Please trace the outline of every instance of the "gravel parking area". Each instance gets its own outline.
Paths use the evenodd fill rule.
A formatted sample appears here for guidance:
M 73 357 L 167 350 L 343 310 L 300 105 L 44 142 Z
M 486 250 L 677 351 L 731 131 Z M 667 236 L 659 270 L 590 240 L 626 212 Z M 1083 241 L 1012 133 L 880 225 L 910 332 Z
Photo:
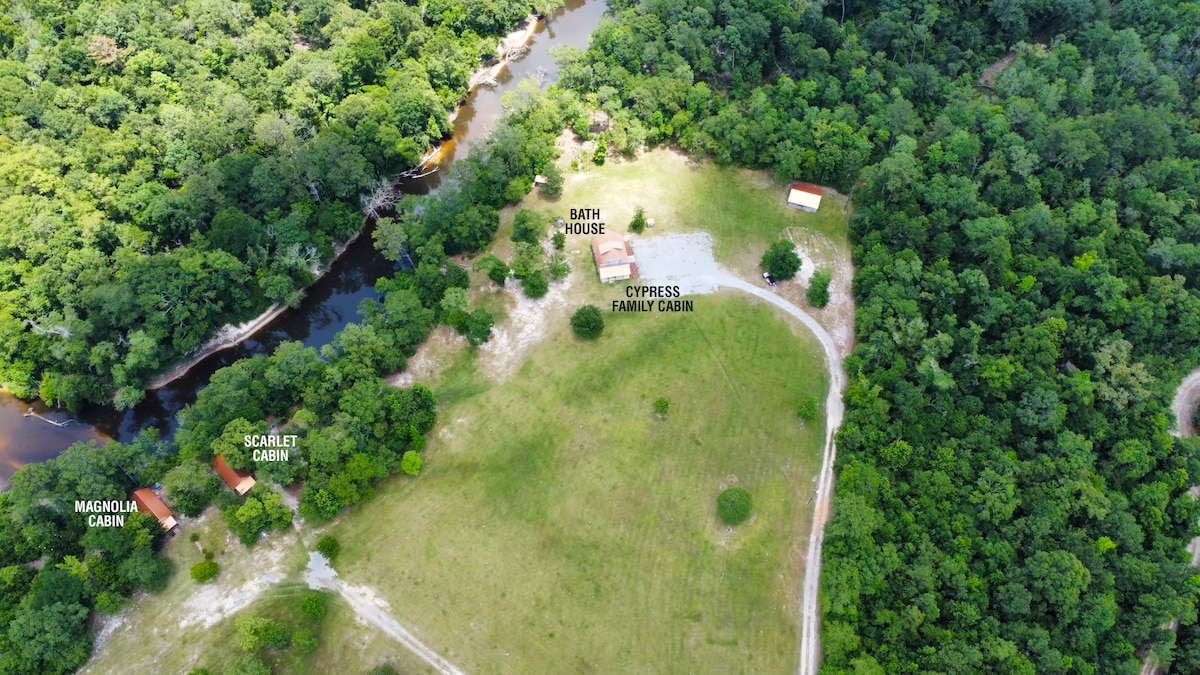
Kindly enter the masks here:
M 686 234 L 669 234 L 646 237 L 631 237 L 631 244 L 637 261 L 641 282 L 646 285 L 679 285 L 684 295 L 709 294 L 715 292 L 723 279 L 729 276 L 716 262 L 713 256 L 713 239 L 708 233 L 690 233 Z

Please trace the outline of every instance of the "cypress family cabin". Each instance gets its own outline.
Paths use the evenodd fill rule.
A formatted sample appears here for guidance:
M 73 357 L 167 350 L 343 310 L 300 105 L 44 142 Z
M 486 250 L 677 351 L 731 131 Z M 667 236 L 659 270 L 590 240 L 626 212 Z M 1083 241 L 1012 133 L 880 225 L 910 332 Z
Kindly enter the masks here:
M 804 183 L 798 182 L 793 182 L 790 186 L 787 201 L 787 205 L 792 208 L 797 208 L 806 212 L 812 213 L 816 213 L 819 208 L 823 194 L 823 190 L 819 187 Z
M 631 249 L 623 236 L 615 233 L 608 233 L 598 235 L 592 238 L 591 245 L 594 258 L 601 282 L 606 283 L 614 281 L 638 278 L 636 261 Z
M 212 466 L 215 471 L 229 487 L 240 495 L 245 495 L 256 483 L 255 478 L 248 472 L 231 468 L 219 454 L 214 459 Z
M 147 514 L 157 518 L 161 526 L 169 533 L 179 525 L 170 509 L 155 493 L 151 488 L 143 488 L 132 492 L 131 499 L 136 505 L 139 512 Z

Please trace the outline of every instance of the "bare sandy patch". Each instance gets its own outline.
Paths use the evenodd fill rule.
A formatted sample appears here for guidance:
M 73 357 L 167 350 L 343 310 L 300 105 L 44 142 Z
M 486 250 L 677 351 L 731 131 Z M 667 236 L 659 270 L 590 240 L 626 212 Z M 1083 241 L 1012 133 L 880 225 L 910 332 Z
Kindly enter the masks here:
M 837 245 L 821 233 L 802 228 L 789 228 L 785 234 L 793 243 L 803 263 L 795 280 L 778 284 L 777 292 L 790 301 L 802 307 L 818 321 L 830 334 L 843 357 L 849 356 L 855 344 L 854 321 L 855 309 L 852 288 L 854 270 L 849 251 Z M 830 303 L 824 308 L 816 308 L 807 301 L 806 294 L 814 273 L 820 268 L 830 268 L 834 274 L 830 286 Z
M 428 339 L 419 346 L 415 355 L 407 360 L 406 370 L 386 377 L 385 381 L 391 386 L 401 388 L 410 387 L 417 382 L 430 380 L 448 364 L 451 356 L 467 345 L 467 340 L 447 325 L 438 325 L 432 330 Z
M 539 299 L 531 299 L 525 296 L 519 281 L 511 278 L 505 283 L 504 292 L 510 296 L 513 305 L 505 322 L 494 327 L 491 339 L 479 348 L 481 370 L 497 381 L 503 381 L 512 375 L 527 357 L 531 349 L 545 339 L 550 323 L 565 316 L 568 303 L 568 294 L 580 270 L 574 268 L 572 273 L 560 281 L 552 281 L 547 295 Z
M 290 532 L 282 536 L 270 536 L 254 547 L 254 565 L 258 574 L 239 584 L 220 575 L 213 581 L 202 586 L 182 603 L 179 628 L 183 629 L 200 624 L 207 628 L 215 625 L 227 617 L 247 607 L 264 591 L 282 581 L 285 576 L 283 565 L 285 555 L 297 542 Z

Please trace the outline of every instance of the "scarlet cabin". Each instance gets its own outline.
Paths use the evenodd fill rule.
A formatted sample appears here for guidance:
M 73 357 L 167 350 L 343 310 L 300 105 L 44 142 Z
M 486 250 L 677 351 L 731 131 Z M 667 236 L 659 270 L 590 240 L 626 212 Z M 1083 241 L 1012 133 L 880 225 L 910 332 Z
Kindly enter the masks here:
M 214 459 L 212 467 L 215 471 L 229 487 L 240 495 L 245 495 L 256 483 L 255 478 L 248 472 L 231 468 L 219 454 Z

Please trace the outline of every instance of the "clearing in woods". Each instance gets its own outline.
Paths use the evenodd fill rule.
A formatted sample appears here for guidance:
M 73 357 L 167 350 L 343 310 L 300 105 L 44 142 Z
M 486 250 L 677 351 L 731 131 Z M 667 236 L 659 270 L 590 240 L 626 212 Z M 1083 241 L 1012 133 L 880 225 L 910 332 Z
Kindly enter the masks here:
M 433 382 L 441 422 L 428 451 L 429 460 L 419 480 L 390 479 L 375 500 L 331 528 L 343 545 L 338 571 L 348 583 L 371 585 L 388 601 L 395 617 L 425 643 L 468 673 L 601 672 L 786 672 L 794 668 L 798 638 L 797 607 L 814 482 L 821 460 L 823 424 L 802 427 L 794 413 L 801 396 L 824 398 L 828 382 L 821 349 L 807 329 L 737 292 L 695 298 L 694 314 L 606 313 L 604 336 L 593 344 L 575 340 L 565 322 L 550 327 L 544 340 L 512 377 L 498 384 L 479 371 L 466 351 Z M 747 488 L 755 499 L 752 519 L 732 531 L 719 524 L 714 507 L 718 492 L 734 484 Z M 671 411 L 662 421 L 652 411 L 656 398 L 668 397 Z

